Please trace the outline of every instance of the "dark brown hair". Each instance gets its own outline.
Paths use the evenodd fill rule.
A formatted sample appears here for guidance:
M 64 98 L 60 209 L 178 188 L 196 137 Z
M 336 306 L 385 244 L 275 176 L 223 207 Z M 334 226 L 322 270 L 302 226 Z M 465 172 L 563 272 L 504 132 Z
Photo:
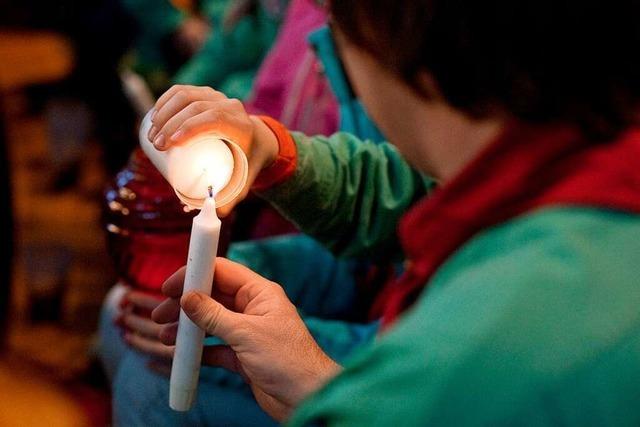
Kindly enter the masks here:
M 592 139 L 609 138 L 635 121 L 640 91 L 640 0 L 332 0 L 329 6 L 333 21 L 350 40 L 368 51 L 381 63 L 418 91 L 423 92 L 418 77 L 421 71 L 430 71 L 448 102 L 453 106 L 474 116 L 483 116 L 495 105 L 528 122 L 562 121 L 577 124 Z

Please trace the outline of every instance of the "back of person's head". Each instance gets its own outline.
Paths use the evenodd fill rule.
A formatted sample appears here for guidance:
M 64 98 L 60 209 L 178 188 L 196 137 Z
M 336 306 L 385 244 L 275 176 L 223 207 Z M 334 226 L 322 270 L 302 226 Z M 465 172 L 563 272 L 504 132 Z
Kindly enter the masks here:
M 420 76 L 425 71 L 431 73 L 447 103 L 473 116 L 482 117 L 498 108 L 522 120 L 537 123 L 562 121 L 578 125 L 590 139 L 608 139 L 637 120 L 636 109 L 640 95 L 640 1 L 636 0 L 357 0 L 334 0 L 329 3 L 333 20 L 350 41 L 370 52 L 381 64 L 428 98 Z

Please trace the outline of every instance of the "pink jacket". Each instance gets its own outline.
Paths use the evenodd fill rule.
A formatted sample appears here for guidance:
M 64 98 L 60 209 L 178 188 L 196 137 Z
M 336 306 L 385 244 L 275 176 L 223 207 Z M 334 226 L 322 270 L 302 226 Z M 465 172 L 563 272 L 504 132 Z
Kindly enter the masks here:
M 309 34 L 326 23 L 327 17 L 325 11 L 310 0 L 292 0 L 290 4 L 276 40 L 261 66 L 255 80 L 252 93 L 245 105 L 248 111 L 254 114 L 268 115 L 277 119 L 290 129 L 301 131 L 307 134 L 323 134 L 328 135 L 334 133 L 338 127 L 338 104 L 323 73 L 322 68 L 307 40 Z

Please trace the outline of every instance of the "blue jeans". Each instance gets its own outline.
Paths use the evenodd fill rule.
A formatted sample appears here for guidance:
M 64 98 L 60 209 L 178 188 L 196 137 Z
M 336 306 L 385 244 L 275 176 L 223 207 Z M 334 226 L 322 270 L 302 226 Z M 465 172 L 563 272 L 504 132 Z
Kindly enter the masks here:
M 173 426 L 180 425 L 199 426 L 267 426 L 276 424 L 256 403 L 249 388 L 237 374 L 219 368 L 205 367 L 201 369 L 198 396 L 193 409 L 185 413 L 175 412 L 168 407 L 169 378 L 147 368 L 149 357 L 127 347 L 112 320 L 117 309 L 117 286 L 106 300 L 101 314 L 100 335 L 100 354 L 107 373 L 112 381 L 114 426 Z M 301 234 L 233 244 L 229 250 L 228 257 L 247 266 L 262 275 L 281 284 L 292 301 L 297 305 L 308 328 L 319 344 L 334 360 L 342 361 L 354 351 L 372 340 L 378 329 L 378 322 L 366 324 L 350 323 L 338 319 L 348 315 L 356 297 L 354 276 L 357 266 L 355 261 L 339 260 L 311 238 Z M 207 343 L 217 340 L 209 338 Z

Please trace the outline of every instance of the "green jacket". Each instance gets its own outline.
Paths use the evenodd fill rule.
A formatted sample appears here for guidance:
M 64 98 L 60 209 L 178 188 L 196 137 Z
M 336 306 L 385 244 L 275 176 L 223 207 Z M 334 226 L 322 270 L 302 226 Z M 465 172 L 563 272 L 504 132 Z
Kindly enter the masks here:
M 188 15 L 177 8 L 168 0 L 123 0 L 123 5 L 135 19 L 138 25 L 138 33 L 135 41 L 132 65 L 136 71 L 145 77 L 154 90 L 159 90 L 167 84 L 168 78 L 165 61 L 161 48 L 162 41 L 178 30 Z
M 243 99 L 247 97 L 251 89 L 255 75 L 263 59 L 276 37 L 281 17 L 272 15 L 269 11 L 262 8 L 258 8 L 255 15 L 247 16 L 241 19 L 232 29 L 228 30 L 217 28 L 202 48 L 194 57 L 181 67 L 173 78 L 173 83 L 213 87 L 231 97 Z
M 342 373 L 304 402 L 288 421 L 293 427 L 312 424 L 345 426 L 504 425 L 640 425 L 640 217 L 617 212 L 586 208 L 557 207 L 540 209 L 481 232 L 462 247 L 442 265 L 414 306 L 386 333 L 347 362 Z M 425 194 L 423 179 L 411 170 L 392 146 L 365 144 L 344 134 L 326 138 L 308 138 L 295 134 L 300 162 L 294 177 L 263 195 L 306 231 L 342 255 L 393 253 L 397 248 L 395 229 L 398 220 L 412 202 Z
M 132 68 L 145 77 L 154 92 L 162 92 L 172 83 L 211 86 L 231 97 L 244 98 L 249 94 L 257 69 L 275 38 L 282 15 L 258 6 L 255 14 L 242 18 L 232 29 L 222 29 L 222 22 L 228 8 L 233 3 L 229 0 L 204 0 L 200 6 L 201 12 L 211 23 L 214 30 L 201 49 L 171 77 L 169 75 L 161 48 L 162 41 L 175 32 L 187 17 L 185 13 L 173 6 L 169 0 L 124 0 L 124 5 L 136 19 L 139 25 L 139 34 L 136 42 Z

